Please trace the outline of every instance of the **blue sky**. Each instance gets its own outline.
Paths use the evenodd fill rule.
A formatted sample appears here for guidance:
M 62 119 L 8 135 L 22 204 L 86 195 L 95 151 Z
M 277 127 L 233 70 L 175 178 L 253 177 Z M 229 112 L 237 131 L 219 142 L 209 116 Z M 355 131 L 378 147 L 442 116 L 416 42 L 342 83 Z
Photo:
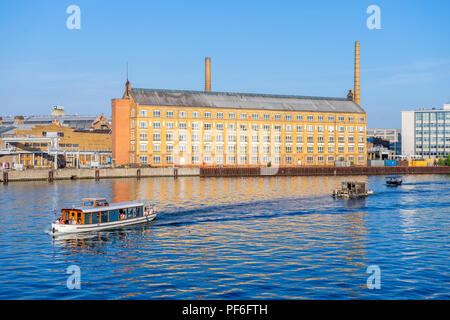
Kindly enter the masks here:
M 400 127 L 400 110 L 425 107 L 439 107 L 450 100 L 450 1 L 378 1 L 349 0 L 343 1 L 128 1 L 79 0 L 65 1 L 17 1 L 1 1 L 0 8 L 0 38 L 2 44 L 0 54 L 0 92 L 1 96 L 0 115 L 48 114 L 52 105 L 63 105 L 68 113 L 110 115 L 110 99 L 121 97 L 126 77 L 126 62 L 129 62 L 129 77 L 133 87 L 202 90 L 204 86 L 204 57 L 212 56 L 212 90 L 217 91 L 247 92 L 344 97 L 353 86 L 354 40 L 361 41 L 361 104 L 368 112 L 368 128 Z M 66 28 L 67 7 L 74 4 L 81 8 L 81 30 L 70 30 Z M 374 4 L 381 8 L 381 30 L 370 30 L 366 27 L 367 7 Z

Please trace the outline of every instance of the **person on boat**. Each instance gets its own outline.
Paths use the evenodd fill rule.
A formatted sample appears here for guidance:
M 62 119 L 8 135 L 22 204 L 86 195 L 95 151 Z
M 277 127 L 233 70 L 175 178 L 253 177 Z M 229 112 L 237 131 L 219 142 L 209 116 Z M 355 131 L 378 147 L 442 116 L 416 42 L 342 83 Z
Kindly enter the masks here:
M 77 223 L 77 224 L 81 224 L 81 218 L 78 218 Z

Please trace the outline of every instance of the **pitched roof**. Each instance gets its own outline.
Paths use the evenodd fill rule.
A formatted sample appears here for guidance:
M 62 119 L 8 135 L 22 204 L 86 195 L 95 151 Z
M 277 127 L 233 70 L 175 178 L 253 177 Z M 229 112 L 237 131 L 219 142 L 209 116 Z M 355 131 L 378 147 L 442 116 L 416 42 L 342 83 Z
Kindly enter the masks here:
M 332 112 L 355 113 L 366 113 L 356 102 L 343 98 L 321 97 L 316 97 L 285 95 L 256 94 L 248 93 L 214 92 L 178 90 L 147 89 L 132 88 L 131 93 L 132 97 L 139 105 L 154 106 L 202 107 L 240 109 L 258 109 L 280 111 L 309 111 Z

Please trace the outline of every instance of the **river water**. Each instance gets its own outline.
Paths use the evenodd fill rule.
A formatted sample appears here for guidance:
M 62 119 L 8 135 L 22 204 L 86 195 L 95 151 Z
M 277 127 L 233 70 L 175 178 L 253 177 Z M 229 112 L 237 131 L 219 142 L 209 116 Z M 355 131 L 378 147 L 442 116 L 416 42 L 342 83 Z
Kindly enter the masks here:
M 405 177 L 405 184 L 395 188 L 384 186 L 384 177 L 351 177 L 356 180 L 365 181 L 375 193 L 364 200 L 335 200 L 329 195 L 344 177 L 278 177 L 202 178 L 196 177 L 132 179 L 91 180 L 47 182 L 14 182 L 0 188 L 0 299 L 450 299 L 450 175 L 418 175 Z M 81 236 L 52 237 L 47 232 L 55 209 L 79 205 L 82 197 L 105 197 L 114 202 L 139 199 L 156 200 L 159 214 L 156 220 L 148 224 L 118 230 L 98 232 Z M 66 272 L 71 265 L 79 268 L 80 289 L 69 289 L 73 277 Z

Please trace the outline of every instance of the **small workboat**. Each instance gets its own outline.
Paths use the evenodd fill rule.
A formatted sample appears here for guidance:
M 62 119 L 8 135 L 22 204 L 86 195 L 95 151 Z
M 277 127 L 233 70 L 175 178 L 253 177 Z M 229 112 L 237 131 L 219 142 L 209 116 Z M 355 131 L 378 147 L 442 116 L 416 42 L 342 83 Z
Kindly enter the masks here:
M 338 198 L 353 199 L 363 198 L 374 193 L 373 192 L 372 190 L 367 190 L 365 182 L 345 181 L 341 183 L 341 187 L 340 189 L 336 189 L 334 190 L 332 195 L 334 198 Z
M 387 177 L 386 184 L 390 186 L 398 186 L 402 184 L 403 180 L 399 177 Z
M 53 234 L 70 233 L 74 233 L 103 230 L 117 228 L 137 224 L 150 222 L 156 218 L 156 212 L 154 206 L 151 202 L 145 201 L 134 201 L 113 203 L 109 203 L 103 198 L 88 198 L 82 200 L 82 206 L 68 209 L 62 209 L 61 214 L 51 226 L 51 231 Z

